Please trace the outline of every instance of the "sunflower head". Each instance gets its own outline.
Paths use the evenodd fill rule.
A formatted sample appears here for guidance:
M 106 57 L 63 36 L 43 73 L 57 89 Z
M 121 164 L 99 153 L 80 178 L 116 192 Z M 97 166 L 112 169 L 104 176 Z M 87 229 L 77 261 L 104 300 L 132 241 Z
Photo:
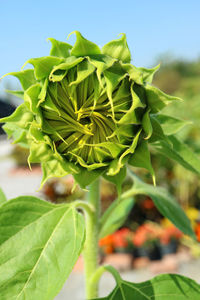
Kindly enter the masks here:
M 5 122 L 4 129 L 9 136 L 13 136 L 15 143 L 20 143 L 30 149 L 29 164 L 33 162 L 40 162 L 43 170 L 43 184 L 49 177 L 60 177 L 70 173 L 74 175 L 75 179 L 84 187 L 101 175 L 113 182 L 119 182 L 125 175 L 126 164 L 148 169 L 153 175 L 147 143 L 164 137 L 156 115 L 167 103 L 175 98 L 165 94 L 151 85 L 152 78 L 158 67 L 151 69 L 137 68 L 130 63 L 131 56 L 124 33 L 119 39 L 111 41 L 101 49 L 95 44 L 84 38 L 79 32 L 75 30 L 76 40 L 74 46 L 50 38 L 52 46 L 49 56 L 27 60 L 34 68 L 6 74 L 16 76 L 20 81 L 24 91 L 12 91 L 12 93 L 23 98 L 25 102 L 20 105 L 12 115 L 0 121 Z M 157 134 L 160 129 L 161 134 Z

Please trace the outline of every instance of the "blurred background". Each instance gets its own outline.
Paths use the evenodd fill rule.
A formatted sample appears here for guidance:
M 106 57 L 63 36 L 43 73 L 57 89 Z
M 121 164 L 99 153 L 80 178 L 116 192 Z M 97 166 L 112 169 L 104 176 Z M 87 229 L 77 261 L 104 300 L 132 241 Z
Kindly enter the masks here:
M 132 63 L 138 67 L 152 67 L 161 62 L 161 68 L 156 74 L 153 84 L 167 93 L 178 96 L 184 99 L 184 103 L 176 103 L 166 108 L 163 112 L 187 120 L 191 120 L 190 124 L 180 131 L 179 138 L 192 147 L 200 158 L 200 40 L 199 36 L 200 26 L 199 14 L 200 10 L 200 4 L 199 0 L 183 1 L 133 1 L 78 1 L 74 3 L 67 1 L 0 1 L 0 18 L 1 22 L 0 41 L 0 77 L 10 72 L 18 71 L 29 58 L 49 55 L 50 43 L 45 40 L 50 37 L 66 41 L 68 34 L 75 30 L 79 30 L 86 38 L 102 46 L 109 41 L 116 38 L 122 32 L 126 33 L 128 44 L 132 54 Z M 171 224 L 159 214 L 150 198 L 146 197 L 138 197 L 133 207 L 127 207 L 128 217 L 120 225 L 120 229 L 100 241 L 101 254 L 100 261 L 112 264 L 122 272 L 124 278 L 133 281 L 139 281 L 148 279 L 160 272 L 177 272 L 193 278 L 200 282 L 200 248 L 199 243 L 191 240 L 182 234 Z M 26 160 L 28 155 L 28 150 L 11 144 L 0 128 L 0 185 L 9 199 L 24 194 L 36 195 L 55 203 L 71 201 L 77 198 L 84 198 L 85 192 L 78 187 L 72 193 L 73 177 L 51 180 L 40 190 L 41 171 L 38 165 L 33 166 L 32 172 L 28 169 Z M 197 240 L 200 241 L 200 178 L 165 158 L 152 153 L 152 160 L 157 176 L 157 184 L 166 188 L 170 191 L 185 210 L 192 223 L 197 236 Z M 9 76 L 0 81 L 0 117 L 11 114 L 15 107 L 20 104 L 21 100 L 5 93 L 5 89 L 17 90 L 20 86 L 17 80 Z M 83 299 L 83 281 L 82 277 L 83 265 L 81 257 L 74 270 L 60 294 L 55 299 L 64 299 L 73 293 L 75 300 Z M 107 208 L 116 197 L 116 188 L 106 181 L 102 181 L 102 193 L 101 197 L 103 210 Z M 106 273 L 101 283 L 106 287 L 102 295 L 110 291 L 114 283 Z M 150 178 L 144 171 L 135 170 L 143 179 L 150 182 Z M 124 190 L 129 188 L 130 183 L 128 177 L 123 185 Z M 73 44 L 76 38 L 72 35 L 67 42 Z

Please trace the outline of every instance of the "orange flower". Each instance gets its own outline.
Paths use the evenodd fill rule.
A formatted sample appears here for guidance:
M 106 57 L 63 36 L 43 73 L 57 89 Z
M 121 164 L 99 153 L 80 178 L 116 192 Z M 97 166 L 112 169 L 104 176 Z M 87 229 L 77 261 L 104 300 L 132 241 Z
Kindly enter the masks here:
M 182 233 L 180 230 L 173 225 L 172 225 L 168 227 L 164 229 L 163 229 L 160 235 L 160 240 L 161 244 L 165 244 L 165 245 L 169 244 L 172 239 L 176 239 L 177 240 L 181 238 L 183 234 Z
M 105 254 L 108 254 L 113 253 L 114 249 L 113 244 L 113 235 L 109 235 L 99 240 L 99 245 L 102 249 Z

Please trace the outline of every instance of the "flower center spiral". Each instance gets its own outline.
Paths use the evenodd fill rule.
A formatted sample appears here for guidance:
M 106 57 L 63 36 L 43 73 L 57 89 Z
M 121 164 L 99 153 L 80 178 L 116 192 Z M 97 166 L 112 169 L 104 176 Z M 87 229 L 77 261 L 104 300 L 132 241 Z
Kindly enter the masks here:
M 52 140 L 53 140 L 58 151 L 72 161 L 81 161 L 87 164 L 101 163 L 113 159 L 110 152 L 107 144 L 121 142 L 119 136 L 116 132 L 118 127 L 117 122 L 124 113 L 124 109 L 129 109 L 130 105 L 130 95 L 128 95 L 128 99 L 120 99 L 116 98 L 115 107 L 115 118 L 113 118 L 111 105 L 106 92 L 105 85 L 105 81 L 103 88 L 99 85 L 95 88 L 94 80 L 98 81 L 95 73 L 92 74 L 78 84 L 75 84 L 71 81 L 73 69 L 59 82 L 49 82 L 45 102 L 53 104 L 53 108 L 47 105 L 42 107 L 42 111 L 44 118 L 53 129 L 53 133 L 50 134 Z M 125 137 L 127 144 L 129 144 L 130 137 Z M 115 95 L 117 91 L 112 94 Z

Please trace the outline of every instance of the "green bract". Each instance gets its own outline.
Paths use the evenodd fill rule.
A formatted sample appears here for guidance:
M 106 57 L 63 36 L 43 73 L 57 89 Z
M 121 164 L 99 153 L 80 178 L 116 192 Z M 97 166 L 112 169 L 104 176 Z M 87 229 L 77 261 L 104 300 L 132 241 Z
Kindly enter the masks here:
M 49 56 L 31 59 L 27 61 L 35 68 L 7 74 L 17 77 L 20 81 L 24 92 L 12 91 L 13 94 L 23 97 L 24 101 L 11 116 L 0 120 L 7 123 L 3 126 L 9 136 L 13 136 L 15 142 L 28 146 L 30 150 L 29 163 L 41 162 L 44 176 L 42 183 L 51 177 L 60 177 L 69 173 L 73 174 L 77 182 L 84 186 L 89 185 L 97 176 L 102 175 L 113 182 L 120 181 L 124 176 L 125 164 L 146 168 L 153 174 L 147 142 L 166 139 L 156 115 L 167 103 L 177 98 L 165 94 L 151 85 L 152 77 L 158 67 L 151 69 L 137 68 L 130 63 L 131 57 L 124 33 L 120 39 L 111 41 L 101 49 L 93 43 L 85 39 L 79 32 L 75 31 L 77 39 L 73 47 L 68 44 L 51 38 L 52 48 Z

